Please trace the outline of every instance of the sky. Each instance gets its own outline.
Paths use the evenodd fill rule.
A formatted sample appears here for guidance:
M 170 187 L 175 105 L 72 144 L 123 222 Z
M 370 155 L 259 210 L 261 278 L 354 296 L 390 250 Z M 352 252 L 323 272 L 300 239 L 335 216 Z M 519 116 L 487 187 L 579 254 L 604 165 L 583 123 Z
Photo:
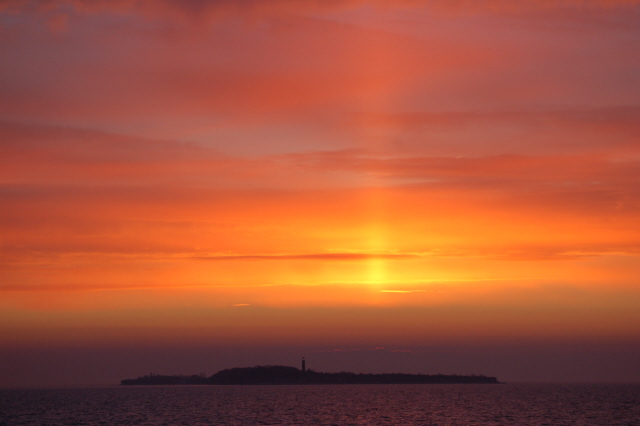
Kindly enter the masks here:
M 0 387 L 109 384 L 144 374 L 212 374 L 223 368 L 268 364 L 298 365 L 302 355 L 313 370 L 330 371 L 486 374 L 504 381 L 573 381 L 640 382 L 640 328 L 640 0 L 332 0 L 0 0 Z

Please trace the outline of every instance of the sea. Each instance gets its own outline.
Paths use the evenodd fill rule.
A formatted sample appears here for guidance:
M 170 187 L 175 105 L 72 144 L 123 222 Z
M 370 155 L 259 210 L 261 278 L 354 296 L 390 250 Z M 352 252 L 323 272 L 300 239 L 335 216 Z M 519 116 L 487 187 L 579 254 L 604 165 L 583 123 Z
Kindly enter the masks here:
M 0 425 L 191 425 L 505 425 L 640 425 L 640 384 L 568 384 L 418 385 L 293 385 L 241 386 L 122 386 L 48 389 L 0 389 Z

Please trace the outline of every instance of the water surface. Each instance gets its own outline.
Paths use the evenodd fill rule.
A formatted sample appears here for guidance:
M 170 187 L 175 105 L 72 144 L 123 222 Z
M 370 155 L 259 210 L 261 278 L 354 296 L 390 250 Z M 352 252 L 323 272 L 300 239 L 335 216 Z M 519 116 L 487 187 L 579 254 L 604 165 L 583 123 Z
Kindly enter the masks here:
M 74 389 L 0 390 L 0 425 L 254 425 L 608 425 L 640 426 L 640 385 L 566 384 L 506 384 L 502 385 L 320 385 L 272 386 L 145 386 Z

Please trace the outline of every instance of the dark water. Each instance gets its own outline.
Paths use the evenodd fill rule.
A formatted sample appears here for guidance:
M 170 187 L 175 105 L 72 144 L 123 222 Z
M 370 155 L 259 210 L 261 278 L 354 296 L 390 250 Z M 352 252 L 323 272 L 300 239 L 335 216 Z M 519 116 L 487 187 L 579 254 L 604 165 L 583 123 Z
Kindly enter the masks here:
M 640 425 L 640 385 L 607 385 L 508 384 L 504 385 L 336 385 L 314 386 L 208 386 L 116 387 L 76 389 L 0 390 L 0 425 L 281 425 L 589 425 Z

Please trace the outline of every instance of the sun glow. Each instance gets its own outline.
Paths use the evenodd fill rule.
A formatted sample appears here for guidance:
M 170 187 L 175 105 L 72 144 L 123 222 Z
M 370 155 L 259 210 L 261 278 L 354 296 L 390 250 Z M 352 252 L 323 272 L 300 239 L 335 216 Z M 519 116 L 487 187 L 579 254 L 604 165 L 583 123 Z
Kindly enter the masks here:
M 367 261 L 367 278 L 366 283 L 373 287 L 379 287 L 387 282 L 387 277 L 386 260 L 374 258 Z

